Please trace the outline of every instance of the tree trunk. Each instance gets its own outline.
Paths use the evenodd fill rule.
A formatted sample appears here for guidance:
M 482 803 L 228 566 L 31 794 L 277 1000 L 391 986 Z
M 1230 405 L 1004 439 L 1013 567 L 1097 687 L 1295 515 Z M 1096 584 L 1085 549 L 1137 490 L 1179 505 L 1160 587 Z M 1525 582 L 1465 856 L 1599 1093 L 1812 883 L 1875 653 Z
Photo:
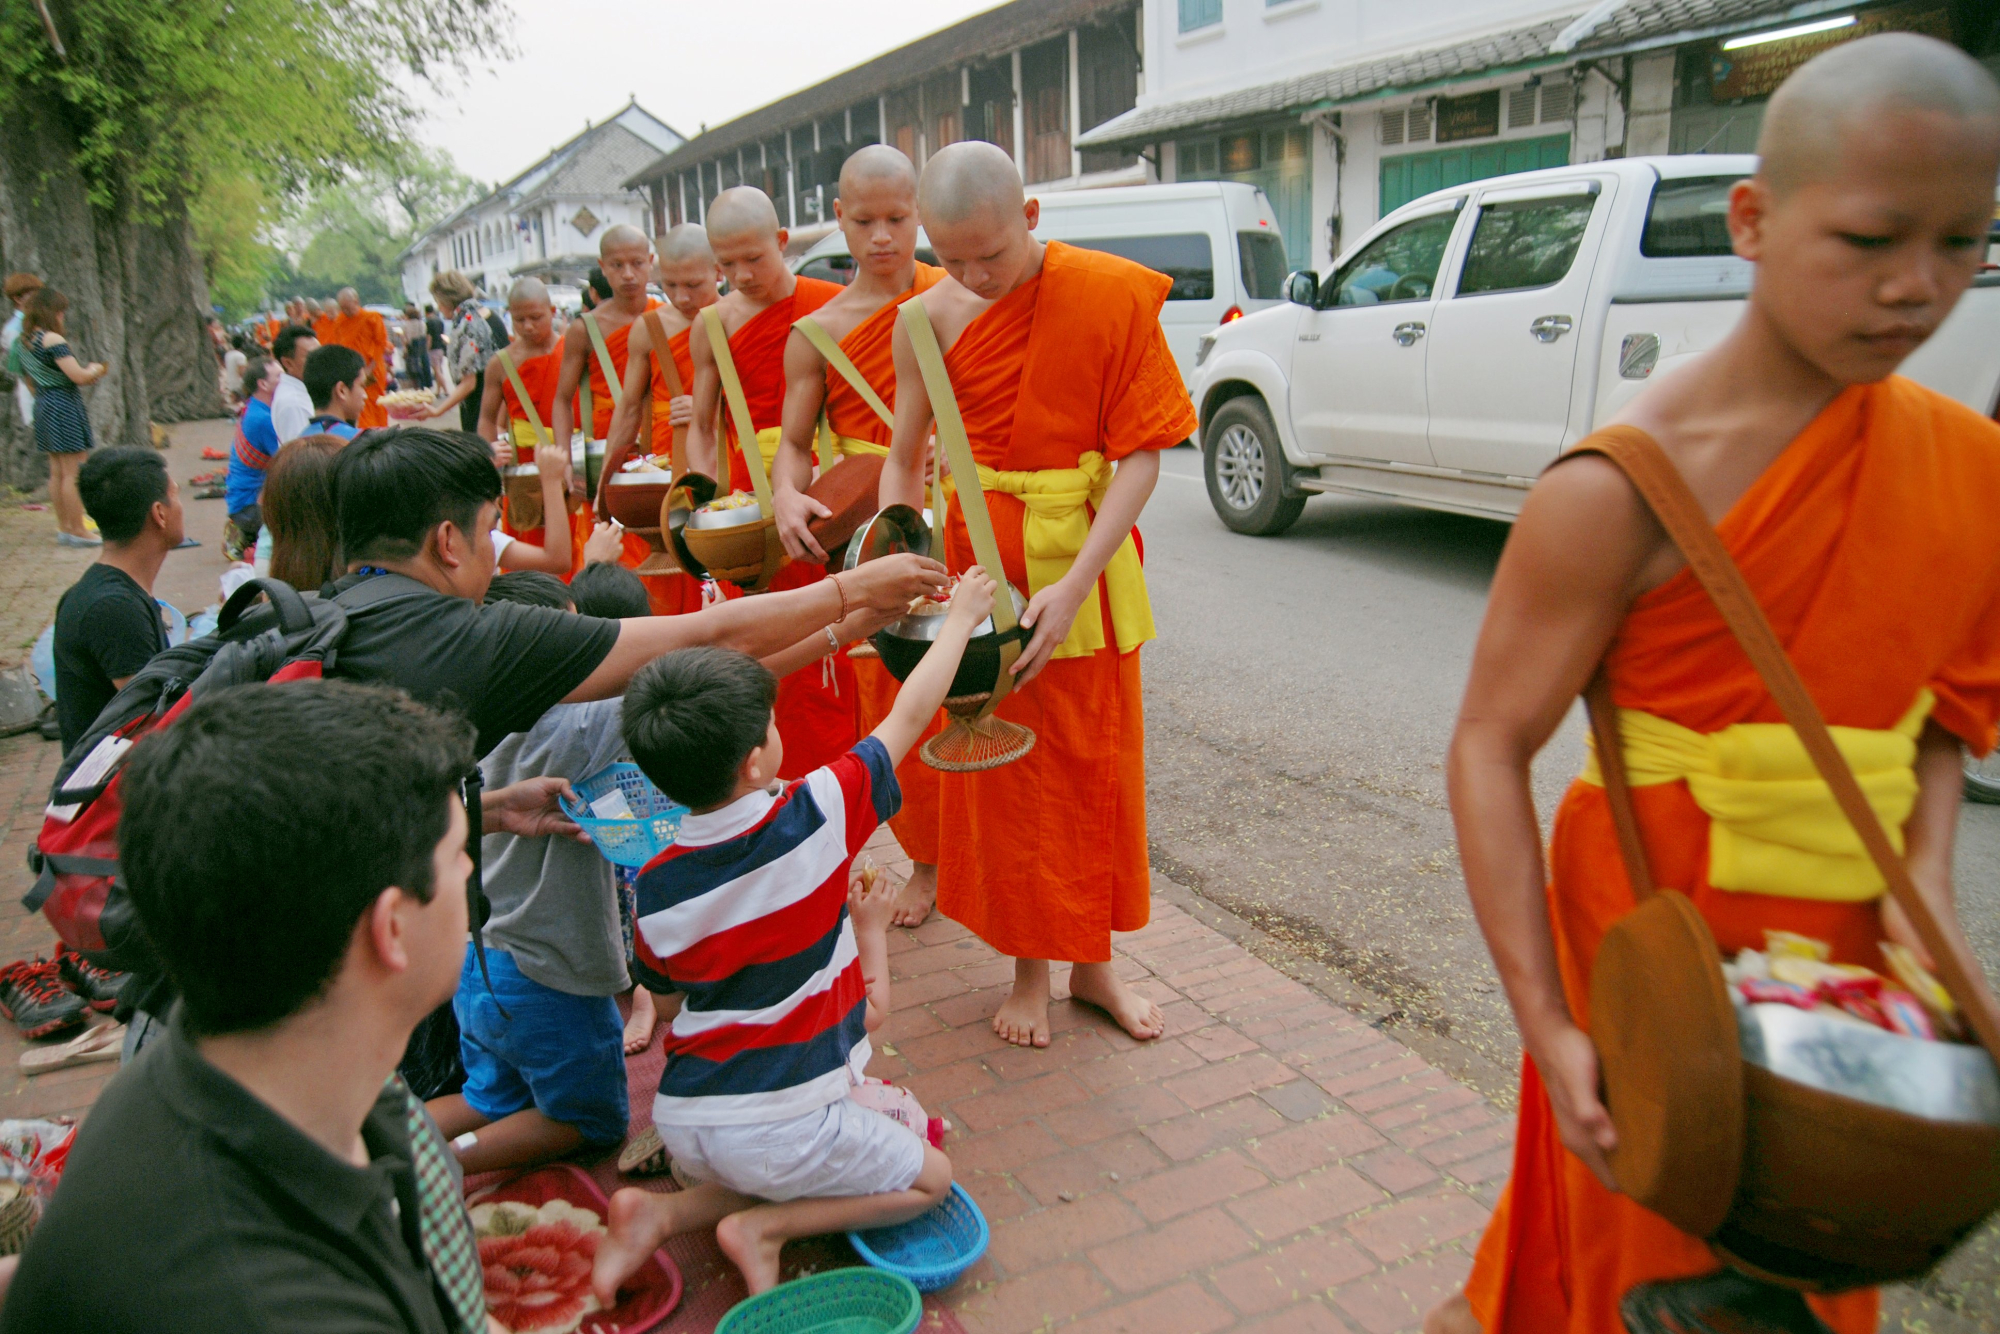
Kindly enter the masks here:
M 97 444 L 150 444 L 149 423 L 221 415 L 215 360 L 205 331 L 206 289 L 184 210 L 176 203 L 165 223 L 136 223 L 91 204 L 84 179 L 75 167 L 75 143 L 56 104 L 34 99 L 0 124 L 0 271 L 32 271 L 69 298 L 66 332 L 80 362 L 104 361 L 107 377 L 84 392 Z M 11 402 L 0 406 L 0 481 L 24 489 L 38 489 L 46 483 L 46 464 Z

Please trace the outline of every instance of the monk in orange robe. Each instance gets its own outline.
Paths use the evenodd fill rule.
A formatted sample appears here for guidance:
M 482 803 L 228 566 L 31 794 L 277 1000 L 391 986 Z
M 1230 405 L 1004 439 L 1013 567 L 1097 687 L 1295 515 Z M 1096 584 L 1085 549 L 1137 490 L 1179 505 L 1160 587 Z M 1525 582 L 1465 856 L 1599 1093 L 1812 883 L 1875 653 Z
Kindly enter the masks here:
M 786 389 L 782 439 L 772 472 L 780 535 L 791 558 L 824 563 L 828 555 L 809 532 L 809 522 L 830 512 L 805 493 L 814 478 L 823 418 L 834 450 L 841 458 L 888 454 L 893 419 L 876 410 L 894 411 L 895 374 L 891 344 L 898 304 L 943 279 L 943 270 L 916 262 L 918 225 L 916 168 L 895 148 L 880 144 L 859 149 L 843 163 L 834 212 L 857 264 L 854 279 L 839 295 L 796 324 L 785 348 Z M 912 874 L 899 891 L 892 924 L 915 928 L 927 918 L 935 903 L 939 835 L 938 774 L 913 751 L 897 768 L 903 807 L 888 823 L 912 863 Z M 851 658 L 857 735 L 868 735 L 892 707 L 900 684 L 872 653 Z M 836 346 L 875 396 L 872 404 L 840 369 L 833 368 L 806 329 L 808 322 Z M 938 730 L 935 720 L 924 739 Z
M 650 411 L 650 437 L 645 448 L 669 470 L 677 456 L 684 464 L 686 435 L 692 418 L 693 362 L 688 340 L 695 316 L 718 300 L 720 276 L 703 227 L 683 223 L 658 238 L 654 273 L 668 301 L 631 327 L 620 402 L 609 431 L 604 473 L 607 478 L 622 468 L 646 428 Z M 698 611 L 703 604 L 702 579 L 684 571 L 643 577 L 655 615 Z M 628 537 L 624 563 L 635 568 L 652 552 L 648 543 L 635 536 Z M 652 331 L 655 321 L 667 340 L 661 356 L 654 355 Z M 599 512 L 608 516 L 607 497 L 600 491 Z M 669 362 L 674 370 L 671 382 L 664 369 Z
M 1026 757 L 987 772 L 942 774 L 938 909 L 1017 961 L 1014 988 L 993 1019 L 997 1034 L 1016 1045 L 1048 1045 L 1051 959 L 1071 961 L 1071 996 L 1102 1008 L 1136 1039 L 1155 1039 L 1165 1028 L 1159 1007 L 1130 990 L 1111 968 L 1110 935 L 1144 927 L 1150 912 L 1139 645 L 1152 637 L 1152 620 L 1133 535 L 1136 521 L 1158 478 L 1160 451 L 1190 436 L 1196 417 L 1158 323 L 1170 280 L 1122 258 L 1034 239 L 1038 215 L 1008 154 L 991 144 L 964 141 L 933 154 L 924 170 L 918 199 L 927 235 L 950 276 L 916 298 L 934 328 L 986 497 L 1007 578 L 1029 601 L 1020 623 L 1032 631 L 996 716 L 1029 727 L 1037 741 Z M 923 504 L 923 448 L 934 410 L 903 312 L 893 341 L 897 393 L 893 442 L 881 486 L 881 503 Z M 971 481 L 959 476 L 947 528 L 947 565 L 961 571 L 974 561 L 961 508 Z M 1028 526 L 1038 525 L 1035 569 L 1023 558 Z M 1022 496 L 1039 495 L 1032 514 Z
M 1882 814 L 1903 832 L 1911 875 L 1934 904 L 1950 905 L 1962 749 L 1992 746 L 2000 691 L 2000 426 L 1891 372 L 1950 312 L 1981 260 L 2000 160 L 2000 88 L 1958 49 L 1920 36 L 1867 37 L 1822 54 L 1791 75 L 1766 109 L 1757 175 L 1734 186 L 1728 220 L 1737 253 L 1758 266 L 1745 314 L 1722 343 L 1649 386 L 1616 420 L 1656 439 L 1707 512 L 1830 725 L 1914 736 L 1915 803 Z M 1607 1155 L 1617 1142 L 1587 1024 L 1589 978 L 1600 939 L 1635 903 L 1595 764 L 1569 789 L 1556 816 L 1545 869 L 1529 778 L 1530 763 L 1602 663 L 1618 710 L 1643 843 L 1656 881 L 1689 894 L 1727 958 L 1779 928 L 1829 942 L 1834 960 L 1881 969 L 1884 936 L 1921 948 L 1901 912 L 1879 897 L 1880 874 L 1857 851 L 1858 890 L 1833 899 L 1823 864 L 1798 873 L 1774 855 L 1749 868 L 1710 858 L 1728 812 L 1704 813 L 1671 751 L 1644 745 L 1664 721 L 1702 734 L 1783 721 L 1767 689 L 1620 469 L 1598 454 L 1578 454 L 1552 468 L 1528 496 L 1498 568 L 1449 760 L 1449 787 L 1468 888 L 1513 1007 L 1526 1053 L 1513 1174 L 1482 1242 L 1466 1288 L 1429 1314 L 1428 1334 L 1594 1334 L 1621 1329 L 1620 1300 L 1693 1302 L 1704 1313 L 1694 1329 L 1736 1328 L 1749 1280 L 1725 1274 L 1710 1247 L 1613 1190 Z M 1811 1299 L 1818 1317 L 1841 1334 L 1877 1329 L 1873 1289 Z M 1830 800 L 1819 781 L 1772 783 L 1773 823 L 1787 801 Z
M 689 342 L 694 370 L 693 415 L 687 440 L 691 470 L 717 477 L 718 447 L 729 448 L 731 488 L 748 492 L 752 485 L 743 450 L 757 449 L 761 467 L 769 468 L 779 445 L 785 393 L 784 349 L 794 321 L 819 309 L 843 290 L 838 284 L 793 275 L 783 256 L 787 236 L 768 197 L 753 187 L 735 187 L 720 194 L 707 210 L 706 227 L 711 249 L 731 291 L 711 308 L 720 323 L 747 406 L 754 440 L 738 439 L 732 412 L 722 411 L 726 434 L 718 441 L 715 425 L 724 395 L 717 353 L 709 345 L 707 312 L 696 323 Z M 780 777 L 797 778 L 838 758 L 856 743 L 853 673 L 844 653 L 833 652 L 828 659 L 796 670 L 780 678 L 775 717 L 786 744 Z M 801 587 L 826 576 L 823 565 L 791 560 L 769 584 L 773 590 Z
M 356 425 L 364 430 L 388 425 L 388 416 L 379 401 L 390 376 L 390 340 L 382 315 L 362 308 L 356 290 L 350 287 L 339 291 L 336 308 L 315 328 L 321 343 L 346 346 L 360 354 L 371 369 L 366 405 Z

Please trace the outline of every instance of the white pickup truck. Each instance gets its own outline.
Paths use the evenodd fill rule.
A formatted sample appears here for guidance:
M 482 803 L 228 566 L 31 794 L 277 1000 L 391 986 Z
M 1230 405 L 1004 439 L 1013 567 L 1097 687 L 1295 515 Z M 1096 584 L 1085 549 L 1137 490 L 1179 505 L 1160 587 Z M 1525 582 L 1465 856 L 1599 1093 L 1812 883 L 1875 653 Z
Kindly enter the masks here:
M 1534 479 L 1561 451 L 1616 414 L 1649 377 L 1711 346 L 1734 324 L 1750 286 L 1752 266 L 1732 255 L 1726 225 L 1728 189 L 1756 166 L 1753 157 L 1715 155 L 1615 160 L 1494 178 L 1435 192 L 1395 210 L 1362 237 L 1324 282 L 1308 270 L 1289 276 L 1286 304 L 1246 316 L 1202 336 L 1191 390 L 1199 410 L 1208 494 L 1222 521 L 1237 532 L 1272 535 L 1292 525 L 1312 492 L 1338 492 L 1505 520 L 1513 519 Z M 1905 364 L 1902 372 L 1989 415 L 2000 392 L 2000 274 L 1983 274 L 1938 333 Z

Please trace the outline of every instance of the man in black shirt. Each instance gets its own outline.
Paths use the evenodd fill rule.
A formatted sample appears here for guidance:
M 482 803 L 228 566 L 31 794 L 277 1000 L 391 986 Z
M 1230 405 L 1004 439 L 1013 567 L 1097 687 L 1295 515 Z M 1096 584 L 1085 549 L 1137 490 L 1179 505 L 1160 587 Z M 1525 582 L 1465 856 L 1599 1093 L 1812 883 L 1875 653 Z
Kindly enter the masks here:
M 78 487 L 86 511 L 96 523 L 105 542 L 99 558 L 59 600 L 53 636 L 57 714 L 64 753 L 85 733 L 111 698 L 165 644 L 162 617 L 151 591 L 164 557 L 184 539 L 183 512 L 177 487 L 157 450 L 118 446 L 93 452 L 78 472 Z

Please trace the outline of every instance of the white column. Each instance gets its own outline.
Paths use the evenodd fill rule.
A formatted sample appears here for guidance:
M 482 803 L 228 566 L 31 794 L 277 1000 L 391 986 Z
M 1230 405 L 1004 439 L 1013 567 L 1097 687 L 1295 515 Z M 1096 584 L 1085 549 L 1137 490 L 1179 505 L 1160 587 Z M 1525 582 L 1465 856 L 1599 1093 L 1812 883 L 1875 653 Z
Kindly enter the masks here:
M 1017 47 L 1011 54 L 1013 148 L 1016 167 L 1026 180 L 1024 117 L 1022 102 L 1022 82 L 1021 51 Z
M 1080 116 L 1079 43 L 1079 31 L 1073 27 L 1068 34 L 1068 137 L 1071 143 L 1071 177 L 1081 176 L 1081 151 L 1074 146 L 1077 136 L 1081 133 Z

